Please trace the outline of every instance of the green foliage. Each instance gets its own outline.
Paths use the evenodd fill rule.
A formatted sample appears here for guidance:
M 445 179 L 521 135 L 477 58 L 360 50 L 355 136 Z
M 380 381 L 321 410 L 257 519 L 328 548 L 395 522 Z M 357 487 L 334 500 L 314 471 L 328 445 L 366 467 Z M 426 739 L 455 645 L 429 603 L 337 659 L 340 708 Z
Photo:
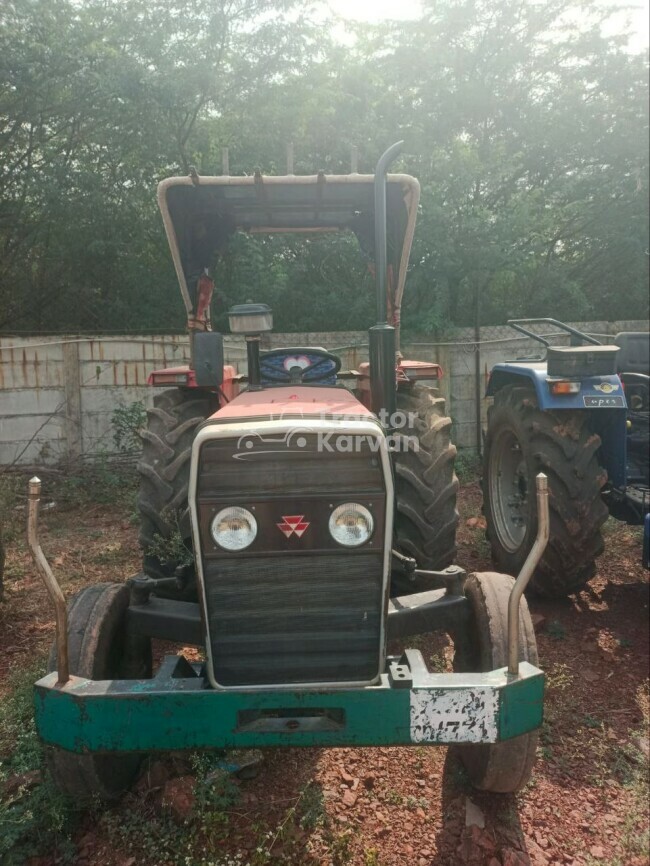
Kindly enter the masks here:
M 5 541 L 11 541 L 14 536 L 18 523 L 23 521 L 17 519 L 16 507 L 24 498 L 27 483 L 24 476 L 5 471 L 1 471 L 0 476 L 0 532 L 3 536 Z
M 350 863 L 351 855 L 350 847 L 353 838 L 353 834 L 351 830 L 347 830 L 339 834 L 333 836 L 330 842 L 330 854 L 333 866 L 346 866 Z
M 103 454 L 70 472 L 51 485 L 51 491 L 54 499 L 68 505 L 95 504 L 115 505 L 133 511 L 138 483 L 137 476 L 132 465 L 127 465 L 109 455 Z
M 252 299 L 269 304 L 273 310 L 276 330 L 291 331 L 353 330 L 366 328 L 372 318 L 374 307 L 374 282 L 360 253 L 356 238 L 350 233 L 341 235 L 321 235 L 310 238 L 286 236 L 274 237 L 237 234 L 228 249 L 217 262 L 215 275 L 217 288 L 215 326 L 227 332 L 228 324 L 226 312 L 232 304 Z
M 192 756 L 193 770 L 196 778 L 194 789 L 195 803 L 193 811 L 184 821 L 180 821 L 167 812 L 154 809 L 147 800 L 134 804 L 132 809 L 103 813 L 101 820 L 104 828 L 115 845 L 125 849 L 137 856 L 138 861 L 164 862 L 178 866 L 247 866 L 239 854 L 233 857 L 209 854 L 219 850 L 228 835 L 229 825 L 228 809 L 239 801 L 240 792 L 229 774 L 219 768 L 220 754 L 196 754 Z
M 162 536 L 158 533 L 154 534 L 153 539 L 147 550 L 147 554 L 155 557 L 162 563 L 181 566 L 190 565 L 193 561 L 193 551 L 186 546 L 180 525 L 178 512 L 170 514 L 166 509 L 163 515 L 166 522 L 173 526 L 173 530 L 169 536 Z
M 192 760 L 193 768 L 197 779 L 194 791 L 196 802 L 196 810 L 198 814 L 204 817 L 211 812 L 222 812 L 237 803 L 240 797 L 240 791 L 228 770 L 221 767 L 223 756 L 219 753 L 194 753 Z
M 102 817 L 102 825 L 112 843 L 117 847 L 137 856 L 138 862 L 162 862 L 180 866 L 184 866 L 188 861 L 193 864 L 197 862 L 202 865 L 202 860 L 196 861 L 192 859 L 195 851 L 197 834 L 195 829 L 185 824 L 179 824 L 167 813 L 156 814 L 142 804 L 133 809 L 122 812 L 107 812 Z
M 27 481 L 25 476 L 7 472 L 0 472 L 0 581 L 2 577 L 2 546 L 10 544 L 22 529 L 25 519 L 25 513 L 17 511 L 17 506 L 25 502 L 25 493 L 27 489 Z
M 16 508 L 24 494 L 25 480 L 21 476 L 6 472 L 0 472 L 0 602 L 3 598 L 3 582 L 6 551 L 8 546 L 15 538 L 24 519 L 19 520 Z
M 231 173 L 283 172 L 285 142 L 294 141 L 297 173 L 348 171 L 350 143 L 360 146 L 360 171 L 369 171 L 387 142 L 402 135 L 407 143 L 399 168 L 417 175 L 422 184 L 421 213 L 409 272 L 403 323 L 406 331 L 437 335 L 454 325 L 502 323 L 507 317 L 551 314 L 565 320 L 635 318 L 648 315 L 648 107 L 647 56 L 630 51 L 625 38 L 599 26 L 611 11 L 595 0 L 552 0 L 546 4 L 501 0 L 425 0 L 419 20 L 350 27 L 346 44 L 336 43 L 330 27 L 295 0 L 236 0 L 228 4 L 203 0 L 39 0 L 8 2 L 0 10 L 0 143 L 0 329 L 60 330 L 179 329 L 184 312 L 154 197 L 157 181 L 195 166 L 201 174 L 219 172 L 221 146 L 229 146 Z M 372 282 L 352 236 L 257 238 L 243 234 L 217 263 L 216 321 L 222 326 L 227 305 L 252 297 L 272 303 L 277 330 L 365 327 L 372 319 Z
M 552 695 L 563 696 L 563 700 L 565 700 L 566 693 L 570 693 L 574 678 L 567 665 L 563 663 L 555 663 L 546 669 L 546 682 L 547 688 Z
M 438 652 L 429 656 L 429 664 L 428 666 L 431 673 L 443 673 L 448 672 L 448 668 L 447 661 L 443 653 L 444 652 Z
M 479 478 L 481 469 L 481 461 L 477 453 L 471 450 L 464 450 L 457 454 L 455 461 L 455 471 L 460 483 L 464 485 L 476 480 Z
M 323 826 L 327 823 L 327 816 L 324 796 L 321 786 L 312 782 L 305 787 L 302 794 L 301 803 L 301 816 L 299 822 L 300 826 L 306 830 L 312 830 L 316 827 Z
M 364 851 L 364 856 L 365 862 L 364 866 L 380 866 L 379 852 L 376 848 L 372 847 Z
M 111 422 L 113 429 L 113 440 L 118 451 L 127 454 L 142 451 L 142 442 L 140 438 L 140 432 L 147 422 L 146 408 L 141 401 L 135 401 L 129 404 L 116 407 L 111 416 Z
M 36 733 L 33 715 L 33 683 L 43 675 L 45 668 L 44 660 L 39 659 L 26 669 L 17 670 L 10 676 L 8 684 L 9 693 L 0 703 L 0 753 L 4 756 L 0 764 L 0 790 L 9 778 L 15 782 L 8 795 L 0 796 L 0 861 L 7 866 L 19 866 L 29 857 L 46 851 L 59 856 L 62 863 L 71 863 L 75 848 L 70 838 L 78 816 L 71 803 L 60 795 L 45 772 L 42 747 Z
M 40 767 L 41 749 L 35 734 L 33 718 L 33 683 L 45 673 L 45 664 L 43 659 L 39 659 L 26 669 L 15 670 L 10 674 L 7 686 L 8 696 L 0 702 L 0 750 L 3 754 L 11 752 L 11 757 L 0 765 L 4 774 L 13 773 L 23 773 Z

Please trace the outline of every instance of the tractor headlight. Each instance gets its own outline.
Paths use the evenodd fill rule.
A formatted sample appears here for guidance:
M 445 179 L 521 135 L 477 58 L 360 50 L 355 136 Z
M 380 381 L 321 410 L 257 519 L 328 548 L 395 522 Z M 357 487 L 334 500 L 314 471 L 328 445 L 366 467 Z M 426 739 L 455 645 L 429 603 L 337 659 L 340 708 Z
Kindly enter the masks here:
M 217 545 L 228 551 L 238 551 L 249 547 L 256 537 L 257 533 L 257 523 L 255 517 L 247 509 L 236 506 L 232 506 L 219 511 L 213 519 L 211 525 L 211 534 Z
M 337 543 L 349 547 L 356 547 L 368 541 L 372 535 L 374 524 L 373 518 L 368 509 L 358 503 L 345 503 L 334 509 L 329 520 L 329 530 L 332 537 Z

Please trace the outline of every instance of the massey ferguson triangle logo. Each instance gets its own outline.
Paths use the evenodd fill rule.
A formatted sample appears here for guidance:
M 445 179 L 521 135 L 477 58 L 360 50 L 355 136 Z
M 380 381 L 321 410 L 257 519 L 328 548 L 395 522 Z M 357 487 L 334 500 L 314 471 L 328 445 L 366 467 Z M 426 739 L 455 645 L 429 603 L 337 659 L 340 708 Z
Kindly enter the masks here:
M 300 538 L 308 528 L 310 523 L 304 520 L 304 515 L 293 516 L 283 516 L 282 521 L 284 522 L 276 524 L 282 533 L 288 538 L 294 533 Z

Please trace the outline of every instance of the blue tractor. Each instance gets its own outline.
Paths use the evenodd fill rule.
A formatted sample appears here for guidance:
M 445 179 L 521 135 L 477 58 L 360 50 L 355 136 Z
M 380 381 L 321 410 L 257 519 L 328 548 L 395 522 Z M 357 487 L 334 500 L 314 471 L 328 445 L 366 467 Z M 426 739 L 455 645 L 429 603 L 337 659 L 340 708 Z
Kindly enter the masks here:
M 602 527 L 609 514 L 631 524 L 645 523 L 646 536 L 650 530 L 649 386 L 650 382 L 650 334 L 631 332 L 617 334 L 612 345 L 603 345 L 593 337 L 556 320 L 545 318 L 512 320 L 507 324 L 545 347 L 539 357 L 499 363 L 492 370 L 486 395 L 495 399 L 489 410 L 483 467 L 483 495 L 488 538 L 494 559 L 501 571 L 517 574 L 535 540 L 537 525 L 534 478 L 542 470 L 548 477 L 551 524 L 549 543 L 529 585 L 532 592 L 549 597 L 561 597 L 578 591 L 595 575 L 595 562 L 603 549 Z M 530 325 L 549 325 L 570 336 L 570 346 L 551 345 L 550 335 L 542 336 L 530 329 Z

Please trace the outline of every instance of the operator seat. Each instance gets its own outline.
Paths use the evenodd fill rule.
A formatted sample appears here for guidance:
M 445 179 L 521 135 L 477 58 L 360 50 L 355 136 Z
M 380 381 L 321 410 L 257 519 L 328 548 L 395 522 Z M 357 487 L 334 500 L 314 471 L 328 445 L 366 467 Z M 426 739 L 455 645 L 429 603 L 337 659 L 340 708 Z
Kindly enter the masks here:
M 646 375 L 650 375 L 650 334 L 646 332 L 622 332 L 616 335 L 613 342 L 619 349 L 617 356 L 617 372 L 622 373 L 634 373 Z
M 649 332 L 620 332 L 614 339 L 614 344 L 620 347 L 617 356 L 617 369 L 624 387 L 629 409 L 635 412 L 643 412 L 647 414 L 650 409 L 650 336 Z M 647 429 L 643 445 L 647 454 Z

